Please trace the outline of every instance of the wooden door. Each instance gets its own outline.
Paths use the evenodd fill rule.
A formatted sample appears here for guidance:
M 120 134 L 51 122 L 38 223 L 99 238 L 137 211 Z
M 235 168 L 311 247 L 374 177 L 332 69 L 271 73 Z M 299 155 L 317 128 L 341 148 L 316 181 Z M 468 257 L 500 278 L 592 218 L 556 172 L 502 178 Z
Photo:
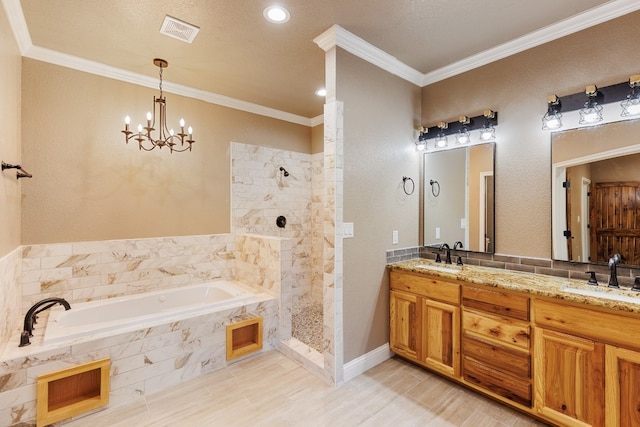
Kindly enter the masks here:
M 410 294 L 391 290 L 390 295 L 390 346 L 391 350 L 399 355 L 418 361 L 421 359 L 422 339 L 422 333 L 421 329 L 422 325 L 422 299 Z
M 640 182 L 613 182 L 611 183 L 596 183 L 592 188 L 590 200 L 591 256 L 591 262 L 607 262 L 610 257 L 617 253 L 621 254 L 623 264 L 640 265 Z
M 605 359 L 604 344 L 566 334 L 555 332 L 536 327 L 534 336 L 535 344 L 534 357 L 535 403 L 536 411 L 564 426 L 604 426 L 604 365 Z
M 427 366 L 433 369 L 452 376 L 458 377 L 460 370 L 460 352 L 459 348 L 460 336 L 459 330 L 460 326 L 460 322 L 459 307 L 430 300 L 424 298 L 422 307 L 423 323 L 422 362 Z
M 640 425 L 640 387 L 640 353 L 634 351 L 607 345 L 606 350 L 606 400 L 607 416 L 606 423 L 607 427 L 631 427 Z

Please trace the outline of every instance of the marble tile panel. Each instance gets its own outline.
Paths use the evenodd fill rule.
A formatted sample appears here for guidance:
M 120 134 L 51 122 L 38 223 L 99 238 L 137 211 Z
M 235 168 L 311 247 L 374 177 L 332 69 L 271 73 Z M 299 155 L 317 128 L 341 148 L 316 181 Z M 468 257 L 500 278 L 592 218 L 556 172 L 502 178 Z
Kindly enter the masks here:
M 74 245 L 66 243 L 64 244 L 58 244 L 36 245 L 29 245 L 22 247 L 22 258 L 38 258 L 58 256 L 69 256 L 73 254 L 72 249 Z

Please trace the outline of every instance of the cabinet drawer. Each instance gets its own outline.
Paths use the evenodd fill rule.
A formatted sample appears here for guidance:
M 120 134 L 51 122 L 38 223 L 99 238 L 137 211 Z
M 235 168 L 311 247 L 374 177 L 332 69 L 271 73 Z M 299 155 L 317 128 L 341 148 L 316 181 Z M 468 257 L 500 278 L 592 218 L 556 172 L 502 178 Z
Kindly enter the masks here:
M 553 302 L 536 299 L 533 306 L 534 317 L 536 325 L 555 330 L 596 340 L 605 343 L 615 344 L 632 349 L 640 349 L 640 343 L 636 337 L 640 337 L 640 319 L 600 311 L 592 309 L 560 304 Z
M 421 296 L 440 301 L 458 305 L 460 300 L 460 285 L 456 283 L 441 280 L 438 278 L 412 274 L 403 272 L 390 271 L 390 285 L 391 289 L 405 291 Z
M 521 379 L 498 371 L 482 364 L 469 358 L 465 357 L 463 360 L 463 368 L 464 380 L 518 403 L 530 407 L 532 402 L 531 383 L 529 380 Z
M 522 320 L 529 321 L 529 299 L 528 297 L 502 292 L 497 290 L 483 289 L 470 286 L 465 286 L 462 290 L 462 302 L 465 307 L 472 308 L 490 313 L 511 317 Z
M 493 368 L 499 371 L 507 373 L 523 379 L 531 379 L 531 363 L 530 354 L 496 345 L 494 343 L 473 337 L 464 335 L 462 339 L 462 347 L 464 356 L 472 358 L 483 364 Z
M 526 323 L 508 318 L 505 318 L 464 310 L 462 315 L 463 331 L 489 338 L 498 342 L 505 343 L 521 348 L 528 351 L 530 347 L 530 325 Z

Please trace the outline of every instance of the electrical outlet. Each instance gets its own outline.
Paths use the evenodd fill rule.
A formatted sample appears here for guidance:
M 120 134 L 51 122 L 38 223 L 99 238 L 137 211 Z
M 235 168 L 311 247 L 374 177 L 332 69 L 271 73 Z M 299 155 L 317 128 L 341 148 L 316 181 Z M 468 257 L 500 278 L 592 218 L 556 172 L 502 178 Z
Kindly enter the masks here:
M 347 222 L 343 223 L 343 238 L 353 238 L 354 236 L 354 224 L 351 222 L 348 223 Z
M 392 244 L 398 244 L 398 230 L 393 230 L 392 235 Z

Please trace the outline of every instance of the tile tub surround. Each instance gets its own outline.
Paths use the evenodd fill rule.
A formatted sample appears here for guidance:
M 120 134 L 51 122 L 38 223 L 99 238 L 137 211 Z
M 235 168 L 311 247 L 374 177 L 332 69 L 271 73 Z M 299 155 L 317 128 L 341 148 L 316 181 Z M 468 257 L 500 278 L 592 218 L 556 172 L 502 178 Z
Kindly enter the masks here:
M 22 268 L 22 251 L 20 247 L 0 259 L 0 313 L 2 313 L 3 318 L 0 324 L 0 354 L 1 356 L 11 336 L 17 328 L 21 326 L 22 306 L 21 302 L 22 296 L 20 285 L 20 280 Z
M 22 246 L 22 272 L 20 280 L 22 291 L 22 313 L 26 312 L 35 302 L 48 297 L 61 297 L 71 303 L 89 301 L 199 283 L 220 278 L 234 279 L 234 240 L 231 234 L 190 236 L 85 242 Z
M 427 274 L 448 279 L 460 280 L 466 283 L 481 285 L 527 293 L 562 300 L 612 309 L 632 313 L 640 314 L 640 294 L 632 291 L 618 290 L 607 288 L 606 282 L 597 287 L 598 291 L 604 293 L 613 293 L 630 296 L 638 299 L 638 303 L 610 299 L 579 294 L 563 291 L 564 287 L 568 285 L 574 288 L 592 290 L 594 286 L 586 284 L 586 280 L 579 280 L 540 274 L 470 265 L 466 265 L 460 268 L 453 266 L 458 272 L 452 273 L 419 267 L 426 264 L 436 267 L 442 267 L 443 263 L 436 263 L 430 260 L 420 259 L 411 260 L 388 264 L 388 269 Z
M 17 348 L 18 335 L 13 339 L 8 350 L 0 361 L 0 425 L 9 426 L 24 423 L 30 425 L 34 422 L 36 414 L 36 380 L 38 375 L 106 357 L 111 357 L 111 378 L 110 407 L 137 401 L 143 396 L 171 388 L 175 385 L 226 366 L 226 324 L 251 316 L 263 315 L 264 329 L 264 351 L 276 348 L 278 340 L 276 298 L 263 292 L 259 301 L 240 307 L 152 326 L 95 340 L 80 339 L 56 346 L 41 346 L 42 331 L 35 334 L 29 347 Z

